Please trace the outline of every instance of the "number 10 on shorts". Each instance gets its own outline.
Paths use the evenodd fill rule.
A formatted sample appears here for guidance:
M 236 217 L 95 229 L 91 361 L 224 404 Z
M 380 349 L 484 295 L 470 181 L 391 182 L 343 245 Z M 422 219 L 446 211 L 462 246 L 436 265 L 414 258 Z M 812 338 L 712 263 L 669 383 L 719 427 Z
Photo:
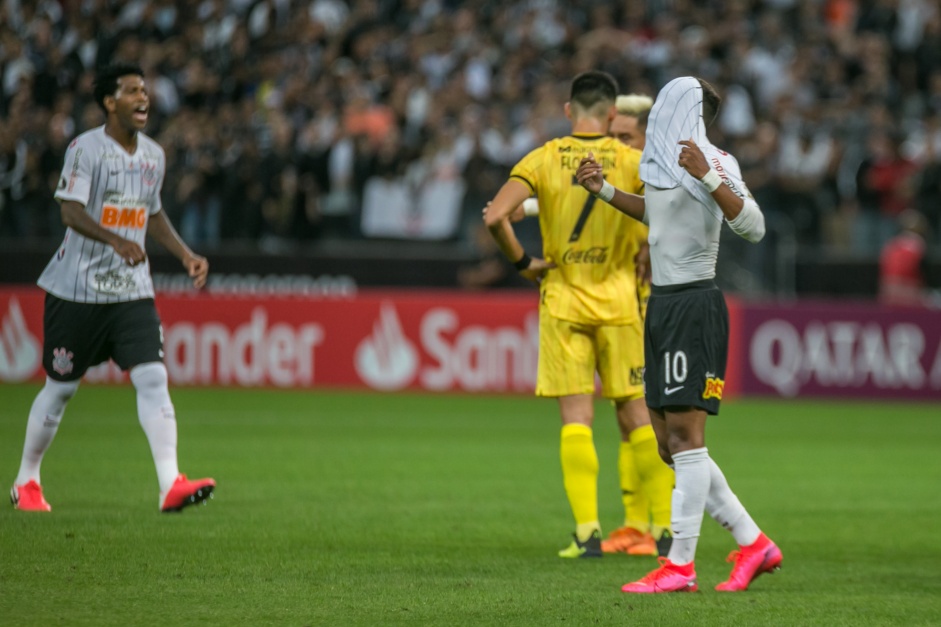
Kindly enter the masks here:
M 684 351 L 676 351 L 672 353 L 668 350 L 664 355 L 664 381 L 667 386 L 673 383 L 681 383 L 685 382 L 688 372 L 688 362 L 687 357 Z

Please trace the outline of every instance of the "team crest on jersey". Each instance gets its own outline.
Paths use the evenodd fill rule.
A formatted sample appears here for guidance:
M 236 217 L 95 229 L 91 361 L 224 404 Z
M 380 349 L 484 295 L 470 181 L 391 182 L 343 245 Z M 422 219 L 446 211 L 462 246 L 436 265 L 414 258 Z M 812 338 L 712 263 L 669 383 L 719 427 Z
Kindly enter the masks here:
M 62 347 L 53 349 L 53 355 L 52 366 L 54 371 L 63 376 L 69 374 L 73 369 L 73 353 L 69 351 L 66 348 Z
M 157 181 L 156 164 L 152 163 L 142 163 L 141 168 L 141 179 L 144 184 L 150 186 L 154 185 Z

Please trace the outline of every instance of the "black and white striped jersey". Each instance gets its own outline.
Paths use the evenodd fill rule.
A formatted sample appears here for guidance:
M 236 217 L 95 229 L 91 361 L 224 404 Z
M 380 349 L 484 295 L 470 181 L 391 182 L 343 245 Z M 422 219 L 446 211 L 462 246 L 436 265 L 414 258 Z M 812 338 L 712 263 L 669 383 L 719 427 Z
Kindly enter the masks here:
M 100 126 L 79 135 L 68 147 L 55 197 L 59 201 L 74 201 L 84 205 L 85 212 L 100 225 L 144 247 L 149 217 L 161 210 L 161 190 L 165 175 L 166 161 L 164 150 L 153 140 L 139 132 L 137 150 L 131 155 Z M 38 280 L 38 285 L 55 296 L 69 301 L 91 303 L 115 303 L 154 297 L 154 293 L 148 260 L 132 268 L 107 244 L 87 238 L 69 228 L 66 233 L 61 246 Z

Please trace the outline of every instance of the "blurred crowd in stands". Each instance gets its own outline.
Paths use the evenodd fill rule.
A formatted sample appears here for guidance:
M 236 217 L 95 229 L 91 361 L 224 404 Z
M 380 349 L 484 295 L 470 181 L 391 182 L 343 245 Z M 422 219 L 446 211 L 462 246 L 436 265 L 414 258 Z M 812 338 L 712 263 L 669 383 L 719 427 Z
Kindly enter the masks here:
M 152 97 L 148 131 L 169 154 L 164 206 L 187 240 L 207 249 L 235 239 L 270 248 L 330 238 L 398 238 L 474 243 L 482 207 L 505 180 L 510 167 L 534 146 L 569 131 L 562 109 L 571 77 L 582 70 L 603 69 L 617 77 L 622 91 L 651 94 L 676 75 L 699 75 L 717 86 L 725 102 L 710 139 L 739 157 L 745 178 L 768 217 L 769 229 L 804 244 L 821 244 L 874 257 L 897 229 L 897 216 L 910 208 L 926 218 L 929 244 L 938 243 L 941 230 L 941 9 L 935 0 L 598 0 L 589 3 L 536 0 L 4 0 L 0 14 L 0 238 L 57 237 L 62 229 L 52 195 L 68 141 L 104 120 L 90 93 L 96 66 L 114 60 L 136 61 L 144 68 Z

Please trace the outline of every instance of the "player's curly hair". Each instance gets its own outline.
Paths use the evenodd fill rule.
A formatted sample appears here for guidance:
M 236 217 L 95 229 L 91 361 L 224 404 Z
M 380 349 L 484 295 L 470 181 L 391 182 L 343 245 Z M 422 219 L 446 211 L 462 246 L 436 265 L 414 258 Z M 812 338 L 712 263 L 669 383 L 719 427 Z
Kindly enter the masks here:
M 114 95 L 118 88 L 118 81 L 121 77 L 129 75 L 135 75 L 143 77 L 144 73 L 142 69 L 139 65 L 131 63 L 120 62 L 108 65 L 99 69 L 96 75 L 93 94 L 95 101 L 103 111 L 107 112 L 104 103 L 105 97 Z

